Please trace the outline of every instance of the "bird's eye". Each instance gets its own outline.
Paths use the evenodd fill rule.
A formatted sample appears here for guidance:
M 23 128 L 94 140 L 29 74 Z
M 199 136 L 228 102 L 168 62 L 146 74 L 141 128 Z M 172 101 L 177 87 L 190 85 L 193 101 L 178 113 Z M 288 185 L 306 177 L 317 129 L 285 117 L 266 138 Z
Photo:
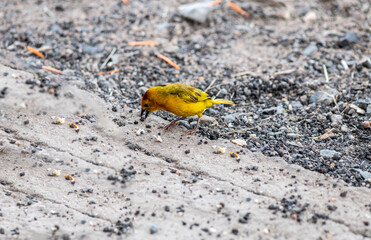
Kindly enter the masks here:
M 144 107 L 149 107 L 149 105 L 148 104 L 144 104 Z

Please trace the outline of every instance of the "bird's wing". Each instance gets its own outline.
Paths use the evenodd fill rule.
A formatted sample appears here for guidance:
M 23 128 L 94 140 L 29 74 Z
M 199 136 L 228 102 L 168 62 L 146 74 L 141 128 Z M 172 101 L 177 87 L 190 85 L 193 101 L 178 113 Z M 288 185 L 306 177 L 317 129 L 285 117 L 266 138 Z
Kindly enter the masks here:
M 186 102 L 192 102 L 194 103 L 207 100 L 207 99 L 211 99 L 208 95 L 208 94 L 196 88 L 187 85 L 181 84 L 177 83 L 179 84 L 171 84 L 166 86 L 166 92 L 171 95 L 176 95 L 178 96 Z

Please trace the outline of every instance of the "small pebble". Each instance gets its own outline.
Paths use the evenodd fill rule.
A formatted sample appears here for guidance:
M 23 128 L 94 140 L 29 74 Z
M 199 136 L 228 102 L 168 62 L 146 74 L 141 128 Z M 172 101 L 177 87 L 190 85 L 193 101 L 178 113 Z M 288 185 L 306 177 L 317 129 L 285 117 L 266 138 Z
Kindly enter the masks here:
M 318 51 L 318 49 L 316 45 L 315 44 L 311 44 L 305 48 L 303 52 L 303 55 L 308 56 L 308 57 L 312 55 L 316 52 Z
M 309 11 L 303 18 L 304 22 L 308 23 L 317 21 L 318 17 L 317 19 L 317 14 L 313 11 Z
M 138 129 L 136 133 L 137 136 L 143 135 L 145 132 L 145 130 L 143 129 Z
M 325 150 L 321 150 L 320 153 L 321 156 L 326 159 L 330 159 L 339 160 L 341 157 L 341 153 L 338 152 L 333 150 L 323 149 Z
M 154 234 L 158 232 L 158 227 L 156 225 L 152 225 L 150 229 L 150 234 Z
M 364 115 L 365 114 L 365 110 L 363 110 L 363 109 L 359 107 L 354 104 L 351 104 L 349 105 L 351 109 L 353 109 L 359 114 Z
M 81 189 L 82 192 L 87 193 L 93 193 L 93 189 L 92 188 L 84 187 Z
M 245 224 L 249 222 L 248 221 L 250 217 L 250 214 L 252 213 L 246 213 L 243 217 L 239 219 L 239 223 Z
M 358 43 L 360 41 L 360 37 L 355 33 L 353 32 L 349 32 L 344 35 L 344 36 L 340 38 L 337 44 L 341 48 L 347 47 L 354 43 Z
M 160 135 L 153 135 L 154 139 L 155 137 L 156 142 L 158 142 L 162 143 L 163 141 Z
M 61 174 L 61 170 L 59 170 L 53 169 L 51 172 L 51 176 L 59 176 Z
M 291 102 L 291 105 L 293 109 L 302 109 L 303 107 L 302 103 L 299 101 L 295 101 Z
M 88 136 L 84 138 L 88 141 L 97 141 L 97 137 L 96 136 L 88 135 Z
M 346 191 L 340 193 L 340 197 L 346 198 L 344 197 L 346 197 L 348 192 Z
M 188 19 L 195 21 L 195 22 L 204 23 L 206 22 L 209 14 L 213 8 L 214 7 L 210 4 L 210 0 L 205 2 L 197 2 L 181 5 L 179 6 L 178 11 L 181 16 Z
M 362 126 L 365 128 L 371 128 L 371 121 L 364 121 L 363 123 L 362 121 Z
M 333 114 L 335 115 L 331 115 L 331 123 L 332 121 L 331 125 L 337 127 L 341 125 L 342 123 L 343 116 L 338 114 Z
M 232 229 L 231 233 L 234 235 L 238 235 L 239 232 L 238 229 L 234 229 L 236 228 Z
M 242 146 L 246 146 L 247 144 L 247 142 L 245 140 L 241 139 L 233 139 L 231 142 L 237 145 Z
M 321 104 L 328 105 L 332 104 L 334 100 L 334 95 L 332 95 L 323 91 L 316 91 L 310 98 L 309 103 L 317 103 Z
M 216 154 L 222 154 L 226 152 L 226 148 L 221 147 L 217 147 L 217 149 L 213 152 Z

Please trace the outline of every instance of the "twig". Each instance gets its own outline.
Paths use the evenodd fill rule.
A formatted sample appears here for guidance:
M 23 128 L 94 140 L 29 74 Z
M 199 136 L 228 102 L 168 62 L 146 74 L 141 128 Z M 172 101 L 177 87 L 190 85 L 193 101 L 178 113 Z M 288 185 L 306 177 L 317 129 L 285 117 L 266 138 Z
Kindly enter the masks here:
M 167 57 L 161 54 L 158 54 L 157 57 L 163 60 L 168 63 L 168 64 L 172 66 L 178 70 L 180 70 L 180 67 Z
M 115 48 L 113 48 L 113 49 L 109 55 L 105 60 L 101 66 L 100 65 L 100 69 L 103 69 L 108 62 L 115 53 L 117 49 Z
M 43 51 L 43 52 L 51 49 L 51 47 L 46 45 L 44 45 L 38 48 L 35 49 L 40 52 Z M 34 53 L 30 52 L 27 48 L 27 52 L 24 54 L 29 55 L 33 54 Z
M 219 95 L 222 90 L 220 89 L 217 93 L 213 98 L 215 98 Z
M 244 132 L 252 130 L 258 127 L 259 126 L 256 126 L 254 127 L 241 129 L 227 132 L 228 133 L 223 133 L 217 132 L 221 135 L 228 135 L 234 133 L 244 133 Z
M 329 80 L 327 68 L 325 64 L 323 64 L 323 69 L 326 81 L 327 82 L 329 82 Z
M 115 69 L 110 71 L 106 72 L 109 74 L 115 73 L 120 71 L 120 69 Z
M 238 73 L 232 75 L 232 77 L 238 77 L 246 75 L 250 75 L 256 77 L 254 76 L 258 76 L 258 74 L 250 71 L 246 71 Z
M 62 72 L 63 71 L 50 67 L 46 66 L 42 66 L 42 69 L 47 70 L 52 72 L 61 74 Z
M 250 14 L 246 12 L 238 6 L 235 4 L 229 1 L 228 2 L 228 6 L 232 8 L 235 11 L 245 17 L 248 18 L 250 17 Z
M 210 84 L 204 91 L 205 92 L 207 92 L 217 80 L 218 79 L 214 79 Z
M 316 139 L 320 139 L 327 134 L 331 133 L 334 129 L 335 131 L 335 128 L 333 128 L 329 130 L 323 134 L 319 136 L 315 137 L 312 138 Z
M 223 0 L 216 0 L 212 2 L 211 1 L 210 5 L 213 6 L 219 5 L 222 1 Z
M 129 42 L 128 45 L 131 46 L 141 46 L 152 45 L 156 45 L 159 43 L 156 41 L 138 41 L 136 42 Z
M 349 103 L 351 104 L 347 104 L 347 105 L 343 111 L 340 113 L 343 114 L 351 105 L 352 104 L 354 103 Z
M 348 65 L 344 59 L 340 61 L 342 62 L 341 63 L 342 65 L 345 70 L 349 70 L 349 69 Z
M 106 72 L 99 72 L 98 75 L 103 75 L 107 73 L 108 74 L 110 74 L 115 73 L 120 71 L 120 69 L 113 69 L 115 70 L 111 70 Z
M 32 53 L 36 55 L 41 58 L 44 58 L 44 54 L 43 54 L 39 51 L 36 49 L 29 46 L 26 48 Z
M 277 72 L 273 74 L 273 76 L 277 76 L 290 74 L 296 71 L 298 69 L 294 68 L 292 69 L 290 69 Z
M 337 103 L 336 97 L 338 96 L 336 95 L 337 96 L 332 96 L 333 98 L 333 100 L 339 113 L 340 113 L 340 111 L 339 107 Z

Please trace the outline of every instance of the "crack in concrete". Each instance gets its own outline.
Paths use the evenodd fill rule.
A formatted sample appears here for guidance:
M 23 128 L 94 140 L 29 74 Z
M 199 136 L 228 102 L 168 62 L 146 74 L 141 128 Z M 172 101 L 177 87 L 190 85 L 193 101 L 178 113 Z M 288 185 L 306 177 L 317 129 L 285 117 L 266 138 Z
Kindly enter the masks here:
M 32 140 L 19 135 L 18 131 L 15 131 L 15 129 L 11 137 L 17 140 L 22 141 L 28 142 L 30 144 L 36 144 L 45 148 L 49 148 L 54 150 L 58 152 L 65 153 L 71 155 L 71 156 L 86 162 L 97 166 L 108 168 L 115 171 L 119 171 L 113 167 L 95 162 L 90 160 L 84 159 L 83 157 L 79 156 L 76 155 L 70 152 L 48 144 L 45 142 L 38 141 L 34 141 Z M 5 129 L 4 126 L 0 126 L 0 127 L 3 131 Z
M 80 213 L 80 214 L 93 218 L 99 219 L 103 221 L 106 221 L 112 224 L 116 224 L 115 223 L 111 221 L 111 220 L 97 215 L 93 215 L 93 214 L 81 211 L 64 203 L 57 201 L 53 199 L 47 198 L 40 194 L 31 193 L 17 188 L 12 185 L 9 185 L 9 188 L 5 190 L 4 188 L 3 191 L 7 191 L 25 194 L 25 195 L 30 196 L 37 198 L 38 198 L 41 200 L 48 201 L 53 204 L 60 205 L 61 205 L 67 208 Z

